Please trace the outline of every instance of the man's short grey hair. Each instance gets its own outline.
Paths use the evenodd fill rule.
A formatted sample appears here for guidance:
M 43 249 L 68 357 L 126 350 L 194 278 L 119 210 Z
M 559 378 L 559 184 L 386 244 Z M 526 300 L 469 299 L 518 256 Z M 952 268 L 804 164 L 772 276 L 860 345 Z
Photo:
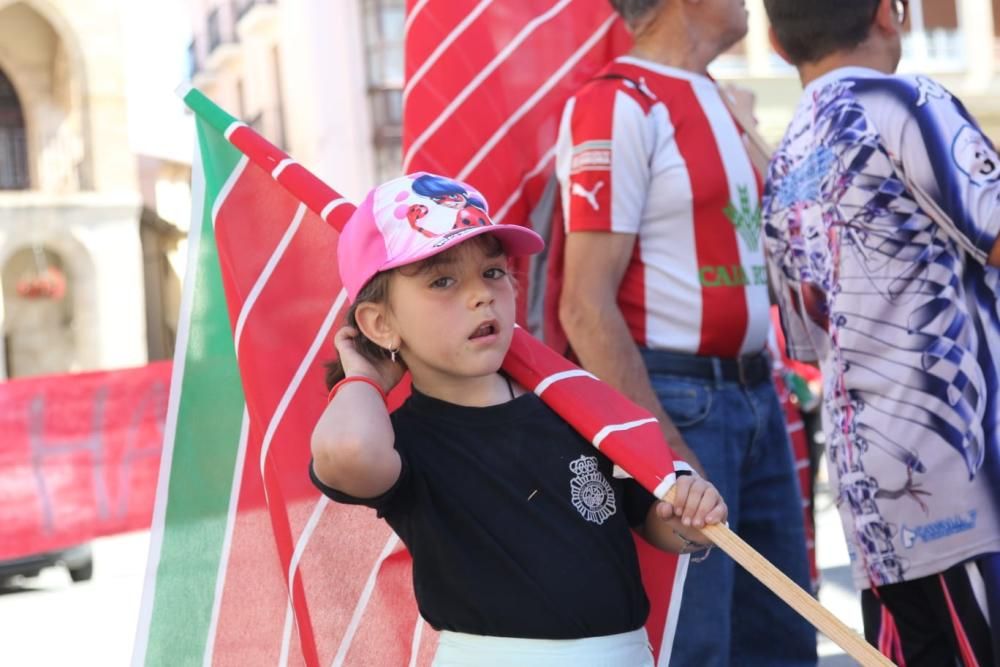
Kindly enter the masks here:
M 610 0 L 610 3 L 615 10 L 629 26 L 634 26 L 653 9 L 660 4 L 662 0 Z

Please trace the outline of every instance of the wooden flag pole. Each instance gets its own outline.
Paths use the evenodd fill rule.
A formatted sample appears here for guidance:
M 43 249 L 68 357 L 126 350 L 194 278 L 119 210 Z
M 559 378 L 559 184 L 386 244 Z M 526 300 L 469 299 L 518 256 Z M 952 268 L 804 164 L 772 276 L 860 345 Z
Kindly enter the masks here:
M 809 622 L 864 667 L 893 667 L 893 663 L 820 604 L 817 600 L 788 577 L 724 524 L 714 524 L 699 529 L 701 533 L 732 558 Z M 672 486 L 661 500 L 672 502 L 676 489 Z

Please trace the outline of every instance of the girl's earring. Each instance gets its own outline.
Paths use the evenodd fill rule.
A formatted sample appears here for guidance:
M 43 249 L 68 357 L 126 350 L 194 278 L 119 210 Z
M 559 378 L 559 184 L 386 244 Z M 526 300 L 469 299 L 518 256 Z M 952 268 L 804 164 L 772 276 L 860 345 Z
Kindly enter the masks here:
M 396 363 L 396 361 L 397 349 L 390 348 L 390 353 L 391 361 L 392 363 Z

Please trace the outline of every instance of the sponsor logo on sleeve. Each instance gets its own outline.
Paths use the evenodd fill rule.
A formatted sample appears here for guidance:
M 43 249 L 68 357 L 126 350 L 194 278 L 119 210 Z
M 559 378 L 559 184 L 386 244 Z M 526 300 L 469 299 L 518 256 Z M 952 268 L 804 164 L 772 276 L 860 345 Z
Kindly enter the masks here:
M 611 141 L 589 141 L 576 146 L 573 150 L 570 167 L 570 173 L 575 174 L 586 171 L 608 171 L 611 167 Z

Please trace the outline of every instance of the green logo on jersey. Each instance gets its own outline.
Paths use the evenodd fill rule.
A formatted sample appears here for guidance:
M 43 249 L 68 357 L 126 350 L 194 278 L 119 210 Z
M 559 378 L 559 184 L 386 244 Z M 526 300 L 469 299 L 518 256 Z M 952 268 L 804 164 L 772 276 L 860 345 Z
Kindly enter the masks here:
M 750 193 L 748 186 L 739 186 L 739 210 L 731 201 L 724 211 L 725 214 L 742 237 L 747 246 L 752 249 L 759 248 L 761 225 L 761 213 L 760 208 L 751 204 Z

